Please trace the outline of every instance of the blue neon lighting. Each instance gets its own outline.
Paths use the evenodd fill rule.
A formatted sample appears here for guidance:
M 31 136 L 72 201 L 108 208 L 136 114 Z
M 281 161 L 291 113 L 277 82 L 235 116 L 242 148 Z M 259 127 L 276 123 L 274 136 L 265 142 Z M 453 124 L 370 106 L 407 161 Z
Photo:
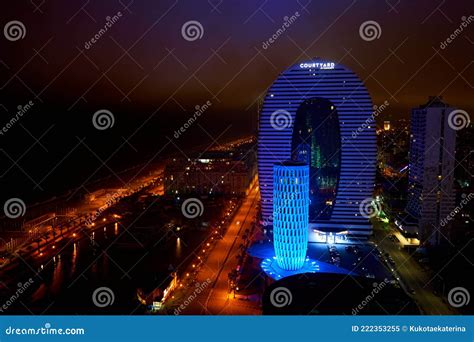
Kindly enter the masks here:
M 286 163 L 275 164 L 273 168 L 274 181 L 273 184 L 273 228 L 274 246 L 277 262 L 280 268 L 287 270 L 297 270 L 303 267 L 305 262 L 308 243 L 309 203 L 309 165 L 301 163 L 290 162 Z

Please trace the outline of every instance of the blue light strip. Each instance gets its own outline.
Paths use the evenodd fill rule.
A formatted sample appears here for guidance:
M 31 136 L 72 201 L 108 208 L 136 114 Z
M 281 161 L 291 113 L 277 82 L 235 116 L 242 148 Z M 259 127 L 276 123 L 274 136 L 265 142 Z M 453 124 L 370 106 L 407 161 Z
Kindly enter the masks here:
M 271 258 L 266 258 L 261 262 L 261 266 L 265 273 L 270 277 L 275 280 L 279 280 L 289 276 L 306 273 L 316 273 L 320 271 L 320 267 L 318 263 L 314 260 L 306 258 L 302 267 L 296 270 L 285 270 L 279 267 L 278 262 L 276 262 L 276 257 Z

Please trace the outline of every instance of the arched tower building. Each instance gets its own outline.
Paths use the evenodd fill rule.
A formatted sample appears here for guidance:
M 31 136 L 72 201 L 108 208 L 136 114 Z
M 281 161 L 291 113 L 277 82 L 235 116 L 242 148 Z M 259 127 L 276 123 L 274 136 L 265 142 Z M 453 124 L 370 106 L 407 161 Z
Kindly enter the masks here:
M 309 167 L 309 240 L 313 242 L 322 231 L 324 234 L 345 232 L 354 236 L 369 236 L 373 230 L 367 217 L 361 214 L 360 205 L 364 200 L 372 197 L 374 187 L 377 153 L 374 117 L 372 102 L 366 87 L 358 76 L 342 65 L 318 59 L 294 65 L 280 75 L 270 88 L 265 98 L 260 114 L 258 141 L 258 167 L 262 206 L 262 220 L 271 224 L 273 216 L 273 165 L 288 160 L 306 162 Z

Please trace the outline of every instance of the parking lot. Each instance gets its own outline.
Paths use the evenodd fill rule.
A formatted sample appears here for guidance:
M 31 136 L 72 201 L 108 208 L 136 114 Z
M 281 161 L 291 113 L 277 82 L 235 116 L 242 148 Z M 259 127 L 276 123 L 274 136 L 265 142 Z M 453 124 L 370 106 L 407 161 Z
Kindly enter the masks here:
M 359 274 L 368 278 L 378 281 L 386 279 L 392 280 L 393 276 L 385 264 L 385 256 L 379 252 L 375 245 L 369 243 L 365 244 L 335 244 L 331 245 L 322 243 L 310 243 L 308 247 L 308 255 L 313 259 L 329 263 L 334 265 Z

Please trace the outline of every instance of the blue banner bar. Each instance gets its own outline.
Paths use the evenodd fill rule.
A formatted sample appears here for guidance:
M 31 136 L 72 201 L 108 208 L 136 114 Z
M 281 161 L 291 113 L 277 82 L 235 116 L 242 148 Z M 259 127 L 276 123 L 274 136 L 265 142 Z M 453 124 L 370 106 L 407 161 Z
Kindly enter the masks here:
M 143 316 L 0 316 L 0 342 L 19 341 L 85 341 L 89 342 L 100 341 L 132 341 L 213 342 L 244 342 L 263 341 L 280 342 L 321 341 L 333 342 L 378 341 L 416 342 L 427 341 L 431 342 L 442 341 L 456 342 L 458 341 L 474 341 L 473 329 L 474 317 L 469 316 L 316 316 Z

